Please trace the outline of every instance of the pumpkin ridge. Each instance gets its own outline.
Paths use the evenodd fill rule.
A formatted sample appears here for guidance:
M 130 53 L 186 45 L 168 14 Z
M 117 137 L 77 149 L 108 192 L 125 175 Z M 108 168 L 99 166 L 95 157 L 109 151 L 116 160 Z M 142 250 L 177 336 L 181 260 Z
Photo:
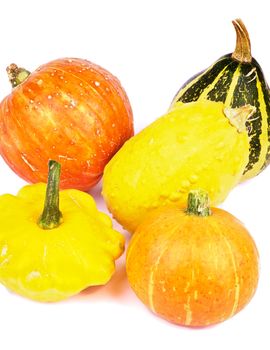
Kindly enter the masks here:
M 103 99 L 107 102 L 109 106 L 111 106 L 115 113 L 116 112 L 117 112 L 116 106 L 115 105 L 110 103 L 110 99 L 105 98 L 105 96 L 104 96 L 96 89 L 86 80 L 79 76 L 73 73 L 68 71 L 69 70 L 62 69 L 58 67 L 52 68 L 54 67 L 49 67 L 55 70 L 66 73 L 66 74 L 70 75 L 79 80 L 86 85 L 93 91 L 102 99 Z M 117 94 L 118 92 L 118 90 L 113 86 L 114 89 Z M 103 75 L 101 74 L 99 75 L 101 75 L 103 79 L 105 79 Z
M 83 83 L 88 87 L 89 87 L 90 91 L 95 92 L 93 93 L 100 97 L 99 98 L 106 101 L 108 105 L 108 106 L 112 107 L 113 111 L 116 112 L 115 105 L 111 104 L 108 99 L 107 99 L 102 95 L 100 94 L 98 90 L 97 90 L 88 82 L 75 74 L 67 71 L 67 70 L 62 69 L 57 66 L 57 67 L 50 66 L 47 68 L 68 74 L 72 76 L 77 80 L 78 80 Z M 87 105 L 90 110 L 95 112 L 93 113 L 98 120 L 101 121 L 100 125 L 104 125 L 104 124 L 100 117 L 94 110 L 92 106 L 87 101 Z M 103 128 L 102 127 L 103 133 L 105 129 L 107 135 L 109 135 L 108 134 L 109 128 Z M 105 137 L 110 140 L 112 139 L 112 134 L 109 134 L 111 135 Z
M 43 133 L 38 135 L 40 139 L 42 137 L 43 138 L 42 142 L 36 142 L 39 141 L 35 136 L 35 131 L 31 122 L 26 125 L 23 125 L 23 133 L 28 136 L 27 137 L 28 140 L 31 140 L 31 144 L 34 149 L 40 148 L 40 144 L 41 144 L 45 143 L 47 137 L 43 137 Z M 7 97 L 8 103 L 9 112 L 12 118 L 14 125 L 16 125 L 17 130 L 19 131 L 20 129 L 21 122 L 19 121 L 18 123 L 18 119 L 17 112 L 15 115 L 13 107 L 14 103 L 13 99 L 15 95 L 11 95 Z M 44 165 L 43 164 L 35 164 L 36 171 L 37 171 L 41 170 L 40 165 Z M 43 147 L 42 152 L 43 154 L 47 153 L 47 149 Z M 25 106 L 26 106 L 27 99 L 26 99 L 24 94 L 22 94 L 23 98 L 24 98 Z M 42 181 L 46 182 L 46 175 Z M 18 85 L 17 89 L 20 89 L 21 87 L 22 86 Z M 20 153 L 22 153 L 20 149 L 16 148 L 18 149 Z M 23 158 L 24 163 L 25 163 L 29 166 L 25 161 Z M 31 155 L 28 152 L 27 156 Z M 19 116 L 21 116 L 21 113 L 19 113 Z M 46 164 L 45 164 L 46 167 L 48 165 Z M 18 134 L 18 132 L 15 133 Z
M 160 261 L 167 251 L 168 249 L 168 245 L 170 244 L 170 240 L 174 237 L 175 234 L 179 233 L 179 227 L 176 226 L 175 228 L 169 237 L 167 237 L 167 241 L 165 243 L 155 263 L 150 271 L 148 289 L 149 305 L 151 309 L 155 312 L 156 312 L 153 299 L 154 293 L 154 276 L 155 272 L 157 272 Z
M 237 269 L 236 265 L 235 256 L 231 245 L 229 241 L 226 237 L 221 231 L 222 230 L 216 230 L 216 226 L 210 221 L 209 223 L 213 228 L 219 235 L 222 239 L 225 245 L 228 249 L 229 255 L 231 258 L 232 265 L 235 277 L 235 289 L 234 300 L 232 308 L 230 313 L 228 317 L 232 317 L 237 311 L 238 306 L 240 297 L 240 288 L 239 277 L 237 273 Z M 222 226 L 222 222 L 220 222 L 221 224 Z M 214 215 L 216 214 L 214 213 L 213 213 Z
M 16 142 L 15 143 L 16 138 L 14 137 L 14 133 L 10 131 L 12 130 L 13 131 L 15 127 L 19 132 L 20 128 L 18 127 L 18 123 L 17 119 L 14 114 L 13 109 L 12 107 L 11 109 L 12 101 L 10 100 L 10 96 L 6 96 L 8 97 L 4 100 L 4 102 L 7 106 L 9 110 L 9 117 L 11 116 L 8 121 L 9 125 L 11 123 L 12 124 L 12 128 L 10 127 L 6 128 L 6 131 L 8 131 L 8 139 L 13 141 L 12 142 L 12 153 L 19 154 L 20 161 L 24 161 L 23 162 L 25 166 L 30 167 L 23 157 L 23 153 Z M 17 168 L 14 163 L 10 163 L 3 153 L 1 151 L 1 155 L 11 167 L 16 172 L 17 172 Z M 24 127 L 24 133 L 27 133 L 28 127 Z M 27 181 L 27 178 L 22 175 L 19 175 L 23 177 L 23 179 Z M 1 108 L 5 108 L 5 106 Z M 11 143 L 10 140 L 9 143 Z M 32 167 L 31 170 L 33 170 Z
M 93 109 L 92 105 L 88 103 L 88 99 L 85 103 L 86 103 L 88 108 L 91 112 L 91 114 L 95 116 L 95 120 L 98 120 L 103 131 L 104 132 L 105 131 L 106 139 L 114 143 L 112 144 L 117 145 L 117 143 L 112 141 L 113 136 L 111 135 L 113 134 L 108 134 L 108 133 L 110 129 L 105 127 L 105 124 L 102 119 L 100 115 Z M 105 99 L 108 103 L 108 100 L 106 99 L 95 89 L 85 80 L 75 74 L 68 72 L 67 70 L 61 69 L 58 67 L 56 68 L 50 67 L 48 68 L 54 71 L 56 71 L 54 70 L 68 74 L 72 76 L 77 80 L 78 80 L 84 83 L 96 94 L 102 99 Z M 77 132 L 81 139 L 87 141 L 89 137 L 89 135 L 82 133 L 80 129 L 78 128 Z M 98 141 L 93 138 L 92 142 L 94 143 L 96 147 L 95 146 L 96 152 L 98 149 Z M 90 177 L 100 177 L 100 173 L 93 174 L 93 171 L 91 171 L 93 176 Z M 98 158 L 101 163 L 103 159 L 107 161 L 107 157 L 102 158 L 104 159 Z M 82 112 L 80 112 L 81 115 L 85 117 L 85 114 Z M 76 119 L 73 119 L 73 123 L 76 124 Z M 87 148 L 91 151 L 89 147 Z M 59 94 L 62 94 L 62 90 L 61 93 Z M 108 105 L 112 106 L 111 104 Z M 78 113 L 78 111 L 75 112 Z M 115 112 L 115 107 L 114 110 Z

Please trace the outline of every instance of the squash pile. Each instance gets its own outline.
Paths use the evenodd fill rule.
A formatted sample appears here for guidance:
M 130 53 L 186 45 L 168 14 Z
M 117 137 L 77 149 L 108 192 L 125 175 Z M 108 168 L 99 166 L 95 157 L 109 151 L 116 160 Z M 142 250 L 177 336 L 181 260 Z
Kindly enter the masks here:
M 90 286 L 107 284 L 115 270 L 115 261 L 124 251 L 124 237 L 113 229 L 111 218 L 97 210 L 94 199 L 86 192 L 99 181 L 104 172 L 102 194 L 109 210 L 117 221 L 133 235 L 127 251 L 126 262 L 127 277 L 131 287 L 144 304 L 156 314 L 171 322 L 190 327 L 201 327 L 221 322 L 233 316 L 247 305 L 256 291 L 259 275 L 259 256 L 255 243 L 243 224 L 226 211 L 214 207 L 222 202 L 237 184 L 258 174 L 270 163 L 270 98 L 268 86 L 258 63 L 252 56 L 249 35 L 242 21 L 238 19 L 233 22 L 237 35 L 235 51 L 222 57 L 207 69 L 189 80 L 177 93 L 167 113 L 134 136 L 132 111 L 126 93 L 116 78 L 106 70 L 88 61 L 77 59 L 59 59 L 44 65 L 33 73 L 12 64 L 7 70 L 14 91 L 0 103 L 0 154 L 10 167 L 25 180 L 35 184 L 26 186 L 15 196 L 5 194 L 0 197 L 0 282 L 12 291 L 31 299 L 46 302 L 63 300 Z

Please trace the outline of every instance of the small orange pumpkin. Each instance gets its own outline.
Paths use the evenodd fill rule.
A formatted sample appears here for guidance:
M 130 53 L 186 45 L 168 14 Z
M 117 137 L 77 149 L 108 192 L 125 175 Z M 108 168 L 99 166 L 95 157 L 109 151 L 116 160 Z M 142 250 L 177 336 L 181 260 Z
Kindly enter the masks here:
M 182 325 L 194 327 L 199 326 L 205 326 L 221 322 L 231 317 L 241 310 L 251 299 L 256 289 L 258 281 L 258 253 L 255 243 L 243 225 L 234 216 L 223 210 L 216 208 L 209 208 L 207 192 L 199 191 L 190 191 L 187 209 L 170 206 L 162 207 L 149 214 L 147 219 L 140 224 L 131 240 L 127 253 L 127 274 L 130 285 L 142 302 L 158 315 L 172 322 Z
M 63 58 L 44 64 L 32 73 L 13 64 L 8 67 L 9 78 L 13 88 L 12 93 L 3 99 L 0 105 L 0 154 L 13 171 L 30 183 L 47 182 L 47 164 L 50 159 L 54 159 L 62 165 L 61 188 L 75 188 L 86 192 L 100 180 L 105 166 L 112 157 L 134 133 L 132 110 L 127 96 L 118 79 L 105 69 L 89 61 L 76 58 Z

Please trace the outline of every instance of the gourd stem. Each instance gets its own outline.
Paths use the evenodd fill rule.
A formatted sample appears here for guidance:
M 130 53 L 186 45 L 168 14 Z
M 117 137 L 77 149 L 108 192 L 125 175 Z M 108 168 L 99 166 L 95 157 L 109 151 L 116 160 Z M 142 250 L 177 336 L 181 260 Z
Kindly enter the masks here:
M 236 59 L 237 61 L 249 63 L 252 61 L 251 48 L 250 40 L 248 32 L 244 24 L 241 19 L 237 19 L 232 21 L 233 24 L 236 31 L 236 45 L 235 50 L 232 54 L 232 58 Z
M 24 81 L 27 79 L 27 78 L 31 73 L 27 70 L 23 68 L 18 67 L 16 64 L 12 64 L 8 66 L 6 70 L 8 75 L 9 80 L 13 88 L 14 88 L 19 85 Z
M 192 215 L 204 217 L 209 216 L 211 215 L 211 211 L 209 205 L 209 200 L 208 193 L 203 190 L 199 189 L 197 190 L 193 190 L 189 192 L 188 197 L 188 203 L 186 212 L 188 215 Z
M 62 222 L 62 214 L 59 209 L 59 190 L 60 176 L 61 166 L 57 161 L 49 160 L 49 168 L 48 181 L 45 200 L 44 208 L 43 212 L 38 221 L 38 224 L 42 229 L 47 230 L 55 228 L 59 226 Z

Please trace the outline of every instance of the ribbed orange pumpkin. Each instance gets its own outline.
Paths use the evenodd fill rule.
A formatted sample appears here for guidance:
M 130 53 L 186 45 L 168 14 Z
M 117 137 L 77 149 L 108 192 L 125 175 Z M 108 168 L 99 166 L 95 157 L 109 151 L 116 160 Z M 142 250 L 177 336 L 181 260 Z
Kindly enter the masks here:
M 163 207 L 149 214 L 148 218 L 141 223 L 132 238 L 127 253 L 127 274 L 130 285 L 142 302 L 158 315 L 172 322 L 182 325 L 194 327 L 199 326 L 205 326 L 221 322 L 231 317 L 241 310 L 251 299 L 256 289 L 258 281 L 258 253 L 254 242 L 248 232 L 238 220 L 226 211 L 215 208 L 209 209 L 207 204 L 208 198 L 206 194 L 200 191 L 194 191 L 189 194 L 189 202 L 187 210 L 173 206 Z
M 131 107 L 126 94 L 117 78 L 104 69 L 86 60 L 65 58 L 52 61 L 42 66 L 31 74 L 25 70 L 12 65 L 8 68 L 9 77 L 13 86 L 13 92 L 0 103 L 0 153 L 9 166 L 22 178 L 31 183 L 46 182 L 48 160 L 53 159 L 62 164 L 61 188 L 74 188 L 82 190 L 88 190 L 100 180 L 105 165 L 124 143 L 128 139 L 133 135 L 133 120 Z

